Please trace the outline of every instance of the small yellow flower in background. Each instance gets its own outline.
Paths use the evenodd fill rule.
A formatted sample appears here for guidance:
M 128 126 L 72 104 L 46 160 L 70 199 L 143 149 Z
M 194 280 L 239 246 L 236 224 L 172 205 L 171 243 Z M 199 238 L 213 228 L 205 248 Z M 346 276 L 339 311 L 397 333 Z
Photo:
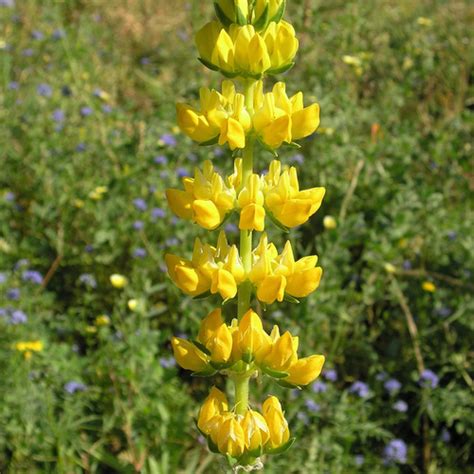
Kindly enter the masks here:
M 14 349 L 20 352 L 27 352 L 25 351 L 34 352 L 39 352 L 43 350 L 44 346 L 43 342 L 39 340 L 34 340 L 36 341 L 22 341 L 18 342 L 14 345 Z
M 105 186 L 99 186 L 89 193 L 89 198 L 93 199 L 94 200 L 98 200 L 102 199 L 104 194 L 108 192 L 108 188 Z
M 342 58 L 343 62 L 346 64 L 357 67 L 362 65 L 362 61 L 359 57 L 355 56 L 348 55 L 344 55 Z
M 97 327 L 90 325 L 85 327 L 85 332 L 89 334 L 93 334 L 97 333 Z
M 431 19 L 424 17 L 421 17 L 417 18 L 417 24 L 421 26 L 429 27 L 432 26 L 433 22 L 432 19 Z
M 433 293 L 435 292 L 437 288 L 435 284 L 433 282 L 429 281 L 424 281 L 422 284 L 422 289 L 427 292 Z
M 79 199 L 74 199 L 73 204 L 75 207 L 79 209 L 84 207 L 85 203 L 83 200 Z
M 410 69 L 414 66 L 414 62 L 412 58 L 410 57 L 405 57 L 403 61 L 402 68 L 405 71 Z
M 385 271 L 390 274 L 395 274 L 397 270 L 395 266 L 393 264 L 389 263 L 385 263 L 384 266 Z
M 128 284 L 128 280 L 125 276 L 118 274 L 112 274 L 110 277 L 110 281 L 113 287 L 114 287 L 118 289 L 122 289 Z
M 7 45 L 6 41 L 2 39 L 0 39 L 0 50 L 6 49 Z
M 331 136 L 334 135 L 335 131 L 335 129 L 330 127 L 319 127 L 317 131 L 318 134 Z
M 332 230 L 336 228 L 337 226 L 337 222 L 335 218 L 332 216 L 329 215 L 325 216 L 323 220 L 323 224 L 324 228 L 328 230 Z
M 127 305 L 130 311 L 135 311 L 137 309 L 138 305 L 138 300 L 136 299 L 130 299 L 129 301 L 128 299 Z
M 0 238 L 0 252 L 7 253 L 7 254 L 11 252 L 11 246 L 4 238 Z
M 111 321 L 109 316 L 104 314 L 105 315 L 100 315 L 95 318 L 95 322 L 96 326 L 105 326 L 109 325 Z

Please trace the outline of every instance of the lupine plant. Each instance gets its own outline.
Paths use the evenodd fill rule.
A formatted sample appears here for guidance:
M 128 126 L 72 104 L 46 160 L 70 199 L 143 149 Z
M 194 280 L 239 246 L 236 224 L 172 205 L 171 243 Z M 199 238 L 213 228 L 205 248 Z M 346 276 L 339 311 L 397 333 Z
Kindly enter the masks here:
M 168 253 L 165 258 L 170 277 L 184 293 L 196 298 L 217 294 L 222 298 L 222 306 L 237 297 L 236 313 L 230 323 L 226 322 L 221 308 L 215 309 L 203 319 L 197 337 L 191 340 L 176 337 L 171 340 L 175 357 L 179 365 L 199 376 L 212 376 L 219 373 L 228 378 L 234 391 L 231 404 L 223 390 L 213 386 L 199 412 L 197 426 L 213 452 L 223 454 L 235 471 L 262 469 L 264 455 L 282 453 L 294 443 L 280 401 L 273 395 L 264 400 L 261 411 L 249 405 L 249 382 L 260 376 L 269 376 L 282 386 L 294 389 L 307 385 L 320 375 L 324 361 L 323 355 L 298 356 L 298 338 L 276 326 L 268 334 L 256 310 L 278 301 L 297 302 L 317 289 L 323 270 L 317 266 L 317 256 L 307 256 L 296 260 L 289 240 L 280 252 L 263 231 L 269 220 L 285 231 L 305 223 L 320 207 L 325 191 L 322 187 L 300 190 L 296 168 L 286 166 L 276 159 L 271 162 L 265 175 L 254 173 L 253 157 L 255 149 L 269 151 L 276 158 L 278 149 L 284 145 L 298 147 L 296 141 L 314 133 L 319 125 L 319 107 L 316 103 L 305 107 L 302 91 L 288 97 L 285 82 L 277 82 L 270 92 L 265 91 L 264 76 L 281 74 L 292 67 L 298 44 L 293 26 L 283 20 L 285 0 L 220 0 L 215 3 L 216 19 L 205 25 L 195 36 L 202 65 L 225 76 L 220 91 L 201 88 L 199 106 L 177 104 L 178 123 L 183 132 L 201 145 L 228 145 L 235 159 L 232 174 L 222 177 L 209 160 L 195 170 L 194 177 L 183 178 L 184 189 L 167 189 L 167 198 L 172 211 L 178 216 L 208 230 L 221 229 L 215 246 L 196 239 L 191 259 Z M 240 245 L 229 243 L 223 227 L 234 215 L 238 216 Z M 257 232 L 261 233 L 256 248 L 253 235 Z

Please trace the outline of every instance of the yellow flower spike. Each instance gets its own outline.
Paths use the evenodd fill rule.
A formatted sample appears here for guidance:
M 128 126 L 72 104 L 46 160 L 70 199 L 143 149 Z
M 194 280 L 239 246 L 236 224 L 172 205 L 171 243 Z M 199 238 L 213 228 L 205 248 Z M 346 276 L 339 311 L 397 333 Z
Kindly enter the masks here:
M 241 425 L 244 435 L 246 450 L 250 451 L 254 451 L 265 445 L 270 438 L 270 432 L 265 418 L 258 412 L 249 409 L 244 416 L 243 420 L 241 420 Z
M 320 122 L 320 105 L 315 103 L 301 110 L 292 113 L 291 120 L 292 121 L 291 128 L 292 140 L 298 140 L 309 136 L 315 132 L 319 126 Z
M 280 23 L 271 22 L 268 26 L 264 35 L 264 39 L 270 59 L 272 70 L 284 70 L 290 67 L 298 49 L 299 43 L 296 37 L 295 31 L 292 25 L 285 21 L 278 22 Z
M 240 457 L 243 453 L 245 449 L 245 438 L 243 430 L 237 418 L 238 415 L 231 414 L 229 413 L 221 418 L 220 426 L 217 429 L 214 436 L 219 450 L 222 454 L 228 455 L 234 458 Z
M 193 217 L 192 200 L 192 196 L 185 191 L 174 189 L 166 189 L 166 196 L 171 209 L 174 214 L 183 219 L 190 219 Z
M 220 309 L 216 309 L 207 316 L 202 322 L 198 337 L 198 341 L 202 343 L 208 349 L 211 354 L 210 357 L 213 362 L 224 363 L 228 361 L 232 352 L 232 333 L 223 320 Z
M 235 297 L 237 293 L 237 284 L 233 275 L 227 270 L 223 268 L 219 268 L 212 274 L 212 278 L 210 290 L 212 294 L 219 293 L 224 300 Z
M 245 131 L 241 123 L 234 119 L 230 117 L 222 123 L 219 139 L 219 145 L 223 145 L 226 143 L 228 143 L 231 150 L 235 150 L 237 148 L 244 148 L 246 143 L 245 136 Z
M 274 341 L 269 354 L 263 359 L 262 363 L 272 369 L 279 371 L 285 371 L 297 361 L 297 354 L 298 338 L 294 338 L 288 331 Z
M 208 290 L 211 282 L 199 271 L 194 267 L 192 262 L 172 254 L 165 254 L 165 260 L 168 270 L 169 275 L 176 285 L 184 292 L 192 296 L 196 296 Z
M 260 317 L 251 309 L 249 309 L 242 318 L 234 337 L 234 344 L 239 348 L 234 351 L 234 358 L 238 353 L 242 358 L 242 354 L 247 360 L 257 355 L 259 359 L 271 349 L 271 339 L 264 331 Z
M 182 368 L 196 372 L 202 372 L 208 368 L 208 361 L 207 356 L 192 343 L 184 339 L 173 337 L 171 341 L 175 359 Z
M 289 431 L 288 424 L 284 416 L 279 400 L 275 396 L 271 396 L 265 400 L 262 407 L 263 411 L 263 415 L 267 423 L 269 429 L 270 437 L 268 444 L 270 448 L 274 449 L 279 447 L 286 443 L 289 439 L 290 434 Z
M 222 317 L 222 312 L 220 308 L 214 310 L 210 313 L 203 319 L 201 323 L 200 328 L 198 335 L 198 341 L 206 346 L 210 340 L 214 335 L 221 325 L 225 323 Z
M 216 137 L 219 133 L 219 129 L 211 125 L 206 117 L 195 109 L 185 104 L 177 104 L 176 106 L 178 125 L 183 132 L 193 140 L 200 143 L 209 141 Z
M 225 262 L 223 268 L 229 271 L 233 276 L 237 284 L 241 283 L 245 278 L 245 271 L 236 246 L 232 245 L 224 261 Z
M 43 342 L 39 340 L 34 340 L 36 341 L 24 341 L 18 342 L 14 345 L 14 349 L 18 351 L 23 353 L 28 352 L 40 352 L 43 350 L 44 346 Z
M 261 187 L 261 178 L 256 174 L 252 174 L 249 178 L 247 184 L 240 192 L 238 198 L 238 203 L 241 209 L 240 215 L 239 226 L 240 230 L 256 230 L 260 232 L 264 230 L 265 215 L 265 211 L 263 206 L 264 202 L 264 196 Z
M 284 381 L 297 385 L 304 386 L 314 381 L 320 374 L 325 361 L 325 357 L 321 355 L 312 355 L 312 356 L 300 359 L 293 364 L 292 364 L 290 368 L 286 370 L 290 375 Z
M 321 267 L 316 267 L 297 272 L 287 278 L 287 285 L 286 290 L 288 294 L 297 298 L 305 297 L 317 289 L 319 286 L 323 271 Z
M 196 200 L 192 202 L 192 213 L 197 224 L 206 229 L 212 230 L 218 227 L 222 223 L 222 218 L 218 208 L 214 202 L 210 200 Z
M 285 289 L 287 284 L 286 278 L 282 275 L 269 275 L 264 279 L 258 287 L 257 292 L 257 298 L 264 303 L 271 304 L 276 301 L 282 302 L 284 298 Z
M 221 415 L 228 410 L 228 404 L 226 395 L 221 391 L 215 387 L 212 387 L 208 396 L 205 400 L 200 410 L 198 419 L 197 423 L 198 427 L 202 432 L 206 434 L 210 434 L 211 427 L 208 423 L 217 415 Z

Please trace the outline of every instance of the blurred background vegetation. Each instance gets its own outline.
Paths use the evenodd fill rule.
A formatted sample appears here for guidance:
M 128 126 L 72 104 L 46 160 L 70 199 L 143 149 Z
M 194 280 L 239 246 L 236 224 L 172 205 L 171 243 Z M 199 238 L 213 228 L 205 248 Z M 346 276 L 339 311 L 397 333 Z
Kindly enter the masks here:
M 189 252 L 199 228 L 175 219 L 167 208 L 163 192 L 208 157 L 225 173 L 232 169 L 231 153 L 192 145 L 175 127 L 174 102 L 196 100 L 200 85 L 217 85 L 219 77 L 198 64 L 192 34 L 211 17 L 212 1 L 108 0 L 0 0 L 0 473 L 218 473 L 224 469 L 214 455 L 209 454 L 192 421 L 210 383 L 190 376 L 173 365 L 169 341 L 172 334 L 194 334 L 202 317 L 218 300 L 192 301 L 175 289 L 162 268 L 165 251 Z M 322 185 L 328 189 L 322 208 L 307 226 L 289 233 L 300 255 L 316 252 L 325 271 L 320 289 L 298 305 L 270 306 L 264 316 L 268 328 L 275 322 L 300 336 L 303 355 L 318 351 L 327 357 L 326 370 L 318 382 L 300 392 L 286 392 L 264 380 L 252 389 L 255 402 L 270 392 L 281 396 L 297 442 L 289 453 L 267 460 L 266 473 L 466 473 L 474 468 L 472 271 L 474 239 L 472 230 L 473 146 L 472 3 L 467 1 L 387 0 L 315 1 L 288 0 L 288 14 L 302 41 L 296 67 L 285 76 L 290 93 L 299 90 L 322 105 L 322 124 L 316 136 L 305 141 L 301 151 L 283 150 L 281 160 L 298 165 L 303 187 Z M 126 276 L 129 283 L 122 291 L 112 287 L 109 278 L 114 272 Z M 265 170 L 272 156 L 261 153 L 258 169 Z M 229 225 L 227 234 L 235 240 L 235 225 Z M 273 237 L 282 244 L 278 230 Z

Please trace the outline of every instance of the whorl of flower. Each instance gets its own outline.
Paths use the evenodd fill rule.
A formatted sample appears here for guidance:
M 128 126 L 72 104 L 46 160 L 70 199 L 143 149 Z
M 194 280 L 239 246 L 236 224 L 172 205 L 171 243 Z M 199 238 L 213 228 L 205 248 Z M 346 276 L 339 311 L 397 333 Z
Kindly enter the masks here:
M 177 103 L 177 113 L 178 123 L 182 131 L 193 140 L 203 145 L 224 144 L 228 143 L 231 150 L 245 148 L 249 136 L 255 136 L 266 147 L 270 149 L 277 149 L 284 143 L 289 144 L 313 134 L 319 126 L 320 120 L 320 109 L 317 103 L 304 107 L 303 92 L 297 92 L 294 96 L 288 97 L 285 84 L 281 82 L 276 83 L 271 92 L 264 93 L 262 80 L 256 83 L 253 105 L 254 111 L 251 115 L 245 106 L 244 94 L 236 93 L 234 84 L 226 79 L 222 84 L 222 92 L 205 88 L 200 89 L 200 109 L 181 103 Z
M 316 267 L 318 256 L 307 256 L 295 261 L 290 241 L 286 242 L 283 252 L 279 254 L 274 244 L 268 242 L 266 234 L 262 234 L 259 245 L 253 252 L 253 263 L 250 272 L 246 274 L 236 245 L 229 246 L 224 232 L 221 231 L 217 246 L 213 247 L 196 239 L 192 259 L 188 260 L 172 254 L 167 254 L 165 258 L 169 275 L 177 286 L 188 295 L 197 296 L 209 291 L 212 295 L 219 293 L 224 300 L 235 297 L 239 285 L 247 279 L 255 286 L 257 298 L 262 302 L 270 304 L 276 301 L 282 302 L 286 296 L 297 298 L 306 297 L 318 288 L 322 274 L 322 267 Z
M 237 414 L 233 411 L 229 411 L 229 407 L 226 395 L 214 386 L 201 407 L 196 425 L 206 438 L 211 450 L 238 459 L 250 456 L 256 457 L 262 454 L 274 452 L 291 443 L 288 425 L 283 413 L 280 403 L 276 397 L 270 397 L 263 403 L 263 414 L 249 408 L 242 414 Z
M 205 229 L 213 230 L 220 226 L 231 211 L 239 212 L 239 229 L 244 230 L 252 230 L 263 231 L 265 227 L 265 217 L 267 212 L 283 226 L 290 228 L 304 224 L 319 208 L 325 193 L 325 188 L 318 187 L 300 191 L 296 167 L 282 167 L 281 162 L 275 160 L 270 164 L 269 173 L 265 176 L 251 174 L 244 185 L 242 181 L 242 159 L 235 159 L 234 173 L 224 179 L 215 171 L 210 161 L 205 161 L 202 171 L 196 168 L 194 178 L 187 177 L 183 178 L 184 190 L 168 189 L 166 193 L 172 211 L 178 216 L 195 222 Z
M 264 31 L 258 32 L 253 25 L 246 25 L 230 24 L 228 31 L 217 21 L 210 21 L 196 35 L 196 43 L 200 56 L 200 61 L 209 69 L 219 71 L 226 77 L 245 77 L 260 79 L 264 73 L 273 74 L 284 72 L 293 66 L 293 59 L 298 49 L 299 44 L 292 25 L 284 21 L 269 23 Z

